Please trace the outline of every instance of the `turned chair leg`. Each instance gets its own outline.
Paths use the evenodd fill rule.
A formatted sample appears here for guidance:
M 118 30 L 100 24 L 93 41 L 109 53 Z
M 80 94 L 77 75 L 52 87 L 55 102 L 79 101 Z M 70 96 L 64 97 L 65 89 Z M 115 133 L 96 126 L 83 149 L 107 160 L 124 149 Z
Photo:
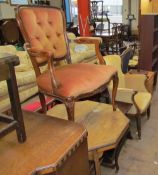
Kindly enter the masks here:
M 137 128 L 138 134 L 138 138 L 141 139 L 141 116 L 139 114 L 136 118 Z
M 75 108 L 74 110 L 75 106 L 75 102 L 74 98 L 70 98 L 72 97 L 68 98 L 67 99 L 65 103 L 66 108 L 68 116 L 68 120 L 74 121 L 74 112 Z
M 118 76 L 116 73 L 113 77 L 113 86 L 112 95 L 112 99 L 113 111 L 116 111 L 116 103 L 115 102 L 117 90 L 119 81 Z
M 150 104 L 147 110 L 147 117 L 149 120 L 150 117 Z
M 47 112 L 47 107 L 45 97 L 43 93 L 39 92 L 39 97 L 42 109 L 42 112 L 45 113 Z

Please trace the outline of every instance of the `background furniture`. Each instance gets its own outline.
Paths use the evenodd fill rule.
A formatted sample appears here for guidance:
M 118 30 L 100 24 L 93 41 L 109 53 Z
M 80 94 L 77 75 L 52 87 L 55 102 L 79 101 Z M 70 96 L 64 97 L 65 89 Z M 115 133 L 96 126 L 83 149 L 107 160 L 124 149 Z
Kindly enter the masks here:
M 87 144 L 87 133 L 85 129 L 81 125 L 70 122 L 52 117 L 45 116 L 38 113 L 24 112 L 24 121 L 26 128 L 27 137 L 27 141 L 22 144 L 17 144 L 14 133 L 12 133 L 6 137 L 0 140 L 0 150 L 1 154 L 0 159 L 0 174 L 10 175 L 8 174 L 17 175 L 28 175 L 47 174 L 49 173 L 55 175 L 89 175 L 88 153 Z
M 117 109 L 118 110 L 114 112 L 112 108 L 112 105 L 107 105 L 107 104 L 90 101 L 83 101 L 81 102 L 76 102 L 75 109 L 75 122 L 80 123 L 84 125 L 88 132 L 88 142 L 89 160 L 95 162 L 96 175 L 100 175 L 101 174 L 100 165 L 100 161 L 102 161 L 103 155 L 106 151 L 113 150 L 114 150 L 114 154 L 111 158 L 112 162 L 111 166 L 115 167 L 117 172 L 119 168 L 118 161 L 119 154 L 127 135 L 129 127 L 129 121 L 125 115 Z M 53 116 L 67 120 L 67 115 L 65 107 L 63 104 L 60 104 L 55 106 L 51 109 L 47 111 L 47 115 Z
M 147 14 L 145 15 L 141 15 L 140 20 L 140 44 L 141 46 L 139 64 L 139 68 L 143 70 L 154 70 L 154 71 L 158 70 L 158 15 L 154 14 Z
M 120 56 L 116 55 L 107 55 L 109 56 L 104 56 L 105 61 L 107 65 L 112 65 L 116 67 L 118 71 L 119 82 L 117 94 L 116 99 L 116 101 L 123 102 L 131 104 L 133 104 L 129 110 L 126 114 L 129 116 L 135 117 L 137 125 L 138 137 L 141 138 L 141 116 L 142 114 L 147 112 L 147 116 L 149 120 L 150 114 L 150 107 L 152 95 L 151 93 L 146 86 L 147 75 L 143 74 L 129 74 L 131 73 L 124 74 L 122 73 L 121 64 L 121 60 Z M 109 85 L 109 91 L 111 95 L 111 88 Z
M 129 65 L 129 61 L 133 58 L 134 54 L 134 51 L 132 47 L 127 48 L 124 52 L 123 50 L 123 53 L 119 56 L 121 56 L 121 60 L 122 64 L 121 63 L 122 71 L 123 73 L 127 73 L 129 68 L 128 69 Z
M 90 20 L 92 26 L 93 24 L 94 29 L 94 33 L 98 32 L 100 33 L 105 32 L 109 34 L 110 34 L 110 21 L 106 12 L 104 11 L 103 6 L 103 0 L 99 0 L 101 1 L 90 1 L 90 13 L 91 11 Z M 105 23 L 107 23 L 107 28 L 104 27 Z M 101 9 L 98 8 L 101 7 Z
M 31 62 L 30 58 L 26 51 L 17 51 L 14 45 L 6 45 L 4 46 L 0 46 L 0 53 L 6 53 L 18 56 L 19 58 L 20 63 L 19 65 L 15 67 L 15 71 L 18 89 L 20 100 L 21 103 L 38 93 L 38 89 L 36 83 L 36 79 L 35 75 Z M 12 107 L 10 107 L 10 102 L 8 94 L 7 84 L 6 81 L 1 81 L 0 84 L 0 112 L 3 112 L 8 110 Z M 47 67 L 43 67 L 43 70 L 47 69 L 45 68 Z
M 22 113 L 20 105 L 19 97 L 18 92 L 16 79 L 15 75 L 14 66 L 18 65 L 19 64 L 19 60 L 17 56 L 13 55 L 5 54 L 0 53 L 0 81 L 6 80 L 10 99 L 12 115 L 12 117 L 9 117 L 2 114 L 0 114 L 0 122 L 8 123 L 7 124 L 7 125 L 0 129 L 0 138 L 6 135 L 12 131 L 16 130 L 17 135 L 18 139 L 19 142 L 23 142 L 26 140 L 26 136 L 23 119 Z
M 22 47 L 24 43 L 24 41 L 20 31 L 19 30 L 18 25 L 15 19 L 13 18 L 9 18 L 11 19 L 1 19 L 0 22 L 0 44 L 2 45 L 6 45 L 10 44 L 19 46 L 19 47 L 21 46 Z
M 65 20 L 64 15 L 62 10 L 58 8 L 49 7 L 29 6 L 20 6 L 18 9 L 17 19 L 22 32 L 28 45 L 27 44 L 27 49 L 30 55 L 35 71 L 38 85 L 39 89 L 39 95 L 44 112 L 47 110 L 46 105 L 44 94 L 49 95 L 53 97 L 61 102 L 65 104 L 68 114 L 69 120 L 74 120 L 74 109 L 75 101 L 87 97 L 92 96 L 106 89 L 108 83 L 112 80 L 114 81 L 114 88 L 112 102 L 115 111 L 115 105 L 114 101 L 116 93 L 118 81 L 117 77 L 117 73 L 116 69 L 111 66 L 102 65 L 86 64 L 82 63 L 78 64 L 71 64 L 71 59 L 69 54 L 69 50 L 66 35 L 66 31 Z M 65 60 L 68 64 L 57 69 L 56 70 L 54 66 L 53 61 Z M 41 72 L 40 67 L 45 64 L 49 64 L 48 65 L 49 70 L 43 73 Z M 104 64 L 104 60 L 100 56 L 99 58 L 100 64 Z M 96 39 L 96 52 L 99 48 L 99 43 Z M 37 16 L 35 21 L 30 19 L 34 18 L 38 13 L 42 14 Z M 49 16 L 49 20 L 48 22 L 47 16 Z M 46 26 L 43 28 L 42 26 Z

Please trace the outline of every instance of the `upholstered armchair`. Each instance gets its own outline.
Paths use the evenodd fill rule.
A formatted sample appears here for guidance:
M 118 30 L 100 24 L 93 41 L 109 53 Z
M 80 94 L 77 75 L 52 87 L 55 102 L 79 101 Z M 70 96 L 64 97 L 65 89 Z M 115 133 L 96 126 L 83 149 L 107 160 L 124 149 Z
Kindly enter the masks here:
M 93 95 L 104 90 L 107 86 L 112 79 L 114 85 L 112 99 L 113 108 L 115 111 L 115 98 L 117 87 L 118 81 L 117 74 L 117 70 L 113 66 L 109 66 L 103 65 L 104 61 L 100 56 L 99 61 L 101 65 L 90 64 L 86 63 L 71 64 L 71 60 L 69 52 L 69 46 L 66 33 L 65 20 L 64 14 L 62 10 L 57 8 L 51 7 L 27 6 L 19 6 L 17 10 L 17 20 L 23 35 L 27 44 L 27 50 L 30 56 L 36 74 L 38 89 L 39 87 L 39 95 L 42 106 L 45 113 L 46 111 L 46 106 L 44 94 L 49 95 L 53 97 L 61 102 L 65 104 L 67 111 L 69 120 L 74 120 L 74 106 L 76 101 L 82 98 L 88 97 Z M 55 62 L 61 61 L 59 60 L 66 60 L 68 64 L 57 68 L 54 66 Z M 45 64 L 48 64 L 48 70 L 42 73 L 41 74 L 40 67 Z M 96 48 L 99 47 L 99 43 L 96 39 Z
M 121 57 L 117 55 L 107 55 L 109 56 L 105 56 L 104 59 L 107 65 L 112 65 L 116 67 L 118 71 L 119 83 L 116 97 L 116 101 L 125 103 L 132 104 L 130 108 L 126 114 L 132 117 L 135 117 L 137 125 L 138 135 L 139 138 L 141 138 L 141 114 L 147 112 L 147 115 L 149 119 L 150 113 L 150 105 L 152 96 L 150 92 L 146 89 L 149 89 L 145 86 L 147 78 L 146 75 L 142 74 L 129 74 L 131 73 L 124 74 L 122 73 L 121 64 Z M 108 87 L 110 93 L 111 95 L 112 89 L 111 83 Z

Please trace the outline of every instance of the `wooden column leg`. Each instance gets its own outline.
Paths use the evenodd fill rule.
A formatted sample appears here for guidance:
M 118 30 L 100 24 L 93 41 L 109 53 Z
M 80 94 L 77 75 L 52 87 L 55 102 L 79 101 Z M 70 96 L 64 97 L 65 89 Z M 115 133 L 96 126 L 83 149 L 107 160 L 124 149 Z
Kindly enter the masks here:
M 115 102 L 117 90 L 119 81 L 118 76 L 116 73 L 113 77 L 113 85 L 112 98 L 113 111 L 116 111 L 116 106 Z
M 101 171 L 99 159 L 97 151 L 94 151 L 94 161 L 95 165 L 96 175 L 101 175 Z
M 16 130 L 19 143 L 20 142 L 24 142 L 26 139 L 26 134 L 24 125 L 23 116 L 21 108 L 19 96 L 17 84 L 15 73 L 13 65 L 9 65 L 10 77 L 11 78 L 7 80 L 7 85 L 10 99 L 11 105 L 11 109 L 14 120 L 16 120 L 18 122 Z

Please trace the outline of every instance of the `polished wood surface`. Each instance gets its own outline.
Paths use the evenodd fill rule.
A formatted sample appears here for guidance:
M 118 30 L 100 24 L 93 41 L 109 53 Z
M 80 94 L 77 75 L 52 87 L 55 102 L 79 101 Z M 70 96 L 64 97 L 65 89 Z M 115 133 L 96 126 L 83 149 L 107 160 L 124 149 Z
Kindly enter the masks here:
M 90 101 L 83 101 L 81 102 L 76 102 L 75 105 L 75 122 L 80 123 L 82 123 L 87 130 L 88 132 L 88 142 L 89 160 L 93 160 L 95 163 L 96 175 L 100 175 L 101 174 L 99 158 L 103 155 L 103 152 L 112 149 L 117 149 L 118 146 L 122 138 L 123 138 L 129 127 L 129 121 L 127 117 L 121 112 L 117 109 L 116 111 L 113 111 L 112 105 L 107 105 L 107 104 Z M 63 104 L 59 104 L 61 105 L 57 105 L 47 112 L 47 114 L 51 116 L 52 115 L 60 118 L 67 119 L 67 115 L 65 107 Z M 118 157 L 115 159 L 118 164 Z
M 114 148 L 117 144 L 118 143 L 121 136 L 120 133 L 124 133 L 129 124 L 129 121 L 127 117 L 121 112 L 117 109 L 116 111 L 113 111 L 112 105 L 90 101 L 83 101 L 81 102 L 76 102 L 75 107 L 75 120 L 77 123 L 81 123 L 84 125 L 88 132 L 88 147 L 89 151 L 100 148 L 104 147 L 105 150 L 110 148 Z M 63 104 L 61 104 L 56 106 L 47 112 L 48 115 L 50 115 L 58 117 L 63 119 L 67 119 L 67 114 L 65 108 Z
M 86 130 L 79 124 L 59 119 L 53 117 L 49 117 L 37 113 L 25 112 L 23 114 L 24 118 L 24 122 L 26 127 L 27 139 L 26 143 L 20 144 L 17 142 L 15 133 L 13 132 L 8 135 L 0 140 L 0 174 L 7 175 L 26 175 L 47 169 L 51 170 L 51 172 L 56 172 L 60 175 L 69 175 L 80 175 L 80 173 L 84 175 L 89 175 L 88 162 L 88 157 L 87 144 L 86 140 L 87 134 Z M 78 173 L 78 168 L 80 170 Z

